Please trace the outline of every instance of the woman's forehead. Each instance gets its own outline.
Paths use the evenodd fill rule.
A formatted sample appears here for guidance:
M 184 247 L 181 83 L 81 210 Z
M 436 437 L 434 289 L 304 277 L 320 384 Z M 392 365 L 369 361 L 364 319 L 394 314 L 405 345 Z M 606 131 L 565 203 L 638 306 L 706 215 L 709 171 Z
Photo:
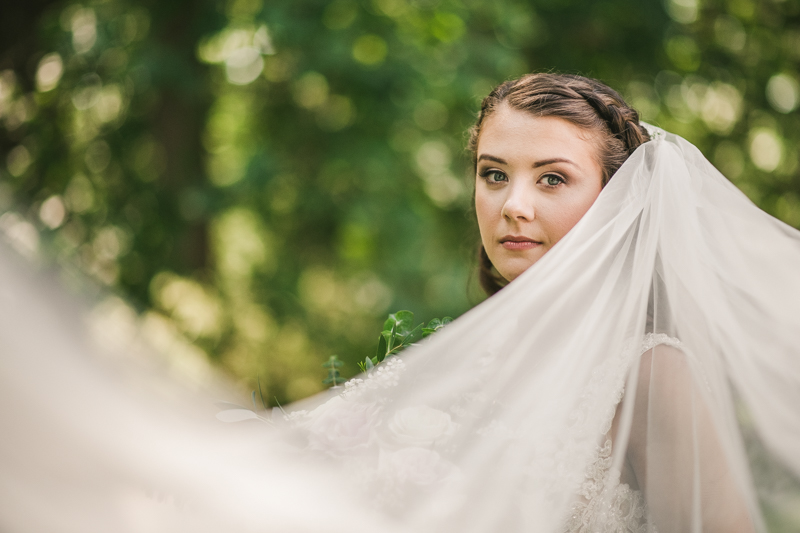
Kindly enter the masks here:
M 477 150 L 477 158 L 487 154 L 504 159 L 508 157 L 532 159 L 562 157 L 582 160 L 586 158 L 597 160 L 597 149 L 592 132 L 583 129 L 562 118 L 550 116 L 537 116 L 529 112 L 518 110 L 503 104 L 484 121 L 478 141 Z

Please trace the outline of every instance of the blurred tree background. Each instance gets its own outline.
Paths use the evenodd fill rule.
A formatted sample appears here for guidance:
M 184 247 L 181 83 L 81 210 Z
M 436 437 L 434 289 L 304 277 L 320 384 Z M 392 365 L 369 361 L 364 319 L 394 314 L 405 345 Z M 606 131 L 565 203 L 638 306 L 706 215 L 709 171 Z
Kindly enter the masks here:
M 284 403 L 320 391 L 326 372 L 320 365 L 334 352 L 347 362 L 344 374 L 356 373 L 356 363 L 372 353 L 386 312 L 411 309 L 419 320 L 462 313 L 482 299 L 474 279 L 477 232 L 470 209 L 472 177 L 464 139 L 482 98 L 496 83 L 531 71 L 556 70 L 598 77 L 619 90 L 641 111 L 644 119 L 687 137 L 762 208 L 794 226 L 800 226 L 799 147 L 800 0 L 600 0 L 103 0 L 63 1 L 4 2 L 0 50 L 0 230 L 15 247 L 41 262 L 91 279 L 123 298 L 100 310 L 111 317 L 135 309 L 136 318 L 156 345 L 180 359 L 204 358 L 250 389 L 259 377 L 267 399 Z

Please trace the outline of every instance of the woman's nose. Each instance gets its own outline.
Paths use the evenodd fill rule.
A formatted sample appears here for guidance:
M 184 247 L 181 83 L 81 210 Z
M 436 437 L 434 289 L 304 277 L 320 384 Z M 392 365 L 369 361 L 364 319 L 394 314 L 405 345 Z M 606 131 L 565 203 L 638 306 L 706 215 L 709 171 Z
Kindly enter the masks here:
M 512 189 L 509 193 L 503 206 L 501 214 L 505 218 L 511 220 L 532 221 L 535 215 L 534 210 L 534 203 L 532 195 L 521 189 Z

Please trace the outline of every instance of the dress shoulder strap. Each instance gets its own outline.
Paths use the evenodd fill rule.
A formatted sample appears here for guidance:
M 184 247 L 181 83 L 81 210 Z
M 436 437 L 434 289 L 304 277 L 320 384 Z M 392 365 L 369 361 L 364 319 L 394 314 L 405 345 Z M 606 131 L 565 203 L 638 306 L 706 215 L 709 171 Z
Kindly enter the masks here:
M 643 338 L 639 351 L 639 355 L 643 354 L 648 351 L 659 345 L 665 345 L 680 349 L 685 351 L 684 346 L 679 339 L 662 333 L 648 333 Z

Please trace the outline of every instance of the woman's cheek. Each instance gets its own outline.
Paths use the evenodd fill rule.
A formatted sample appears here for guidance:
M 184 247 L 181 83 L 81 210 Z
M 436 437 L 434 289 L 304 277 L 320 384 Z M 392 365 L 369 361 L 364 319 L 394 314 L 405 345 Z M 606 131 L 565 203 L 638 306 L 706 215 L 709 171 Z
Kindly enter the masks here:
M 493 233 L 493 228 L 499 215 L 499 210 L 493 205 L 492 198 L 484 192 L 476 191 L 476 215 L 478 222 L 481 239 L 484 245 L 489 244 Z
M 546 229 L 553 245 L 566 235 L 581 219 L 592 205 L 594 198 L 590 198 L 565 206 L 551 206 L 547 213 L 543 213 L 540 222 L 545 221 Z
M 545 232 L 549 238 L 549 242 L 553 245 L 567 234 L 574 224 L 572 221 L 571 213 L 567 213 L 561 210 L 556 210 L 549 216 L 543 216 L 540 218 L 540 222 L 544 222 L 543 224 Z

